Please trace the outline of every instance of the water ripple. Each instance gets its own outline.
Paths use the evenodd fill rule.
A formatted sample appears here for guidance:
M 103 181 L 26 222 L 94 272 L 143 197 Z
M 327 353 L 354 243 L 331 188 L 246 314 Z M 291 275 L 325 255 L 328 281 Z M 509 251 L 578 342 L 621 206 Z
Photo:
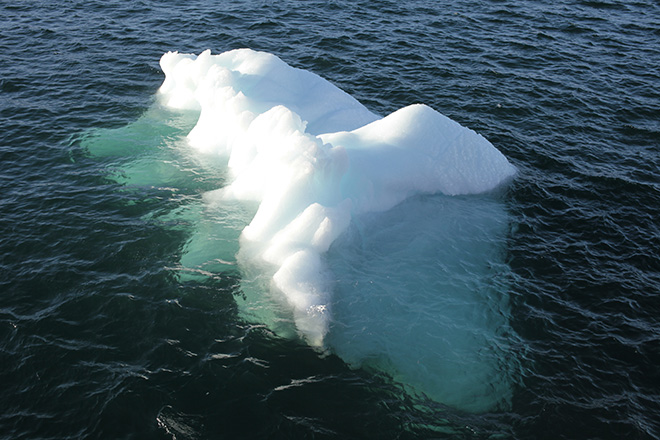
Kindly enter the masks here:
M 1 438 L 206 438 L 210 437 L 475 438 L 659 438 L 660 432 L 659 373 L 660 230 L 659 125 L 660 12 L 656 2 L 603 0 L 570 2 L 452 1 L 440 7 L 431 1 L 391 2 L 230 2 L 212 6 L 204 2 L 120 2 L 112 1 L 4 3 L 0 47 L 0 197 L 0 381 L 3 385 L 0 420 Z M 234 295 L 241 295 L 235 273 L 226 273 L 202 282 L 184 282 L 175 269 L 189 237 L 185 227 L 157 221 L 196 196 L 202 184 L 181 195 L 167 188 L 127 188 L 113 180 L 109 168 L 121 168 L 121 159 L 91 160 L 80 146 L 83 131 L 124 126 L 143 114 L 162 79 L 157 60 L 167 50 L 198 53 L 207 47 L 217 52 L 239 47 L 269 50 L 291 64 L 321 74 L 382 115 L 414 102 L 425 102 L 455 120 L 482 133 L 515 162 L 521 172 L 506 196 L 516 225 L 508 238 L 513 325 L 520 336 L 526 374 L 508 413 L 469 415 L 411 398 L 385 378 L 350 369 L 341 362 L 242 323 L 237 317 Z

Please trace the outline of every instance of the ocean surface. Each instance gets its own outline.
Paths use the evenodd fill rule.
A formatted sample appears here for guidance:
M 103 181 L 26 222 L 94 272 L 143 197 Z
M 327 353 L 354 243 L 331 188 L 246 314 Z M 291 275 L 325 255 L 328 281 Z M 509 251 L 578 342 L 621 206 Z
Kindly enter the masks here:
M 660 439 L 660 29 L 660 7 L 656 1 L 407 1 L 247 2 L 59 1 L 0 2 L 0 413 L 0 439 L 212 439 L 219 438 L 416 439 Z M 252 213 L 247 207 L 211 209 L 204 202 L 209 193 L 227 184 L 226 160 L 189 153 L 185 140 L 198 115 L 161 108 L 156 95 L 165 78 L 158 61 L 165 52 L 218 53 L 242 47 L 272 53 L 293 67 L 313 72 L 341 89 L 380 116 L 420 102 L 485 136 L 517 169 L 516 177 L 489 199 L 429 195 L 406 202 L 378 216 L 357 219 L 328 252 L 329 264 L 337 275 L 334 309 L 355 345 L 346 345 L 330 330 L 335 349 L 323 351 L 246 314 L 248 274 L 230 258 L 238 251 L 237 237 Z M 508 378 L 493 403 L 463 406 L 456 372 L 446 373 L 450 399 L 436 398 L 402 380 L 386 365 L 350 361 L 364 357 L 379 331 L 413 350 L 430 348 L 424 334 L 398 324 L 402 316 L 399 302 L 358 304 L 389 289 L 420 298 L 418 306 L 446 332 L 447 358 L 469 360 L 461 371 L 470 379 L 470 365 L 487 365 Z M 470 299 L 468 311 L 507 331 L 485 335 L 485 348 L 462 354 L 453 320 L 475 322 L 438 308 L 432 291 L 445 282 Z M 236 234 L 221 247 L 216 236 L 220 226 Z M 405 363 L 407 350 L 388 357 Z M 389 246 L 401 242 L 422 243 L 417 247 Z M 428 377 L 442 378 L 446 375 L 428 368 Z

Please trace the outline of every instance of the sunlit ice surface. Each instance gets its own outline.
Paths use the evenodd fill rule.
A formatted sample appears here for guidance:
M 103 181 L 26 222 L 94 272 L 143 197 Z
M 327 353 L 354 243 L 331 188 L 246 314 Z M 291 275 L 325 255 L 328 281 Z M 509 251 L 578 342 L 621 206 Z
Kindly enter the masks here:
M 509 229 L 505 206 L 495 193 L 515 175 L 515 169 L 488 140 L 422 104 L 410 105 L 384 117 L 372 113 L 358 101 L 314 73 L 291 67 L 272 54 L 243 49 L 217 55 L 166 53 L 160 63 L 166 78 L 158 93 L 158 102 L 137 122 L 121 129 L 100 132 L 86 141 L 91 154 L 124 156 L 116 179 L 128 185 L 204 188 L 202 197 L 192 197 L 175 210 L 161 216 L 161 220 L 190 228 L 190 238 L 180 259 L 182 277 L 214 276 L 228 270 L 241 272 L 242 294 L 237 300 L 245 319 L 266 324 L 281 337 L 299 337 L 323 353 L 335 353 L 353 367 L 372 368 L 387 374 L 411 391 L 458 409 L 478 412 L 507 407 L 511 398 L 517 363 L 510 346 L 516 337 L 510 328 L 507 289 L 506 240 Z

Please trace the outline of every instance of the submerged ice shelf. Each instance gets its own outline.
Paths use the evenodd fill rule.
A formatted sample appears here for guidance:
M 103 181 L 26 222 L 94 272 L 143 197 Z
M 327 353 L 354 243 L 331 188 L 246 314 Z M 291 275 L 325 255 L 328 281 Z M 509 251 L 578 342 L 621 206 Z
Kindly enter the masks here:
M 187 148 L 195 152 L 197 163 L 226 161 L 223 186 L 203 196 L 204 210 L 224 219 L 211 234 L 208 221 L 200 222 L 181 264 L 202 266 L 213 254 L 212 237 L 223 237 L 215 260 L 235 260 L 241 270 L 244 299 L 240 305 L 245 318 L 269 324 L 279 335 L 300 334 L 310 345 L 336 353 L 351 365 L 381 369 L 415 392 L 420 391 L 438 401 L 464 410 L 481 411 L 495 408 L 510 399 L 511 381 L 507 349 L 508 319 L 502 250 L 507 228 L 507 215 L 500 201 L 484 195 L 511 179 L 516 170 L 487 139 L 422 104 L 410 105 L 384 117 L 372 113 L 352 97 L 314 73 L 289 66 L 272 54 L 244 49 L 213 55 L 208 50 L 199 55 L 167 53 L 160 59 L 165 79 L 159 91 L 160 104 L 172 109 L 199 112 L 199 118 L 187 135 Z

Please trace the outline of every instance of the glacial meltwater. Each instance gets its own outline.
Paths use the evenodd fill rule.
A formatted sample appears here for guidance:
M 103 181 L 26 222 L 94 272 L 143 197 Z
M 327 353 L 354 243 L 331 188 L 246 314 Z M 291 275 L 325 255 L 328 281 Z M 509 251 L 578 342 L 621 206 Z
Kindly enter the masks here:
M 579 439 L 660 438 L 660 306 L 660 152 L 660 7 L 654 2 L 587 1 L 558 3 L 490 1 L 413 2 L 115 2 L 26 2 L 1 5 L 0 115 L 1 183 L 0 439 L 413 438 L 526 438 Z

